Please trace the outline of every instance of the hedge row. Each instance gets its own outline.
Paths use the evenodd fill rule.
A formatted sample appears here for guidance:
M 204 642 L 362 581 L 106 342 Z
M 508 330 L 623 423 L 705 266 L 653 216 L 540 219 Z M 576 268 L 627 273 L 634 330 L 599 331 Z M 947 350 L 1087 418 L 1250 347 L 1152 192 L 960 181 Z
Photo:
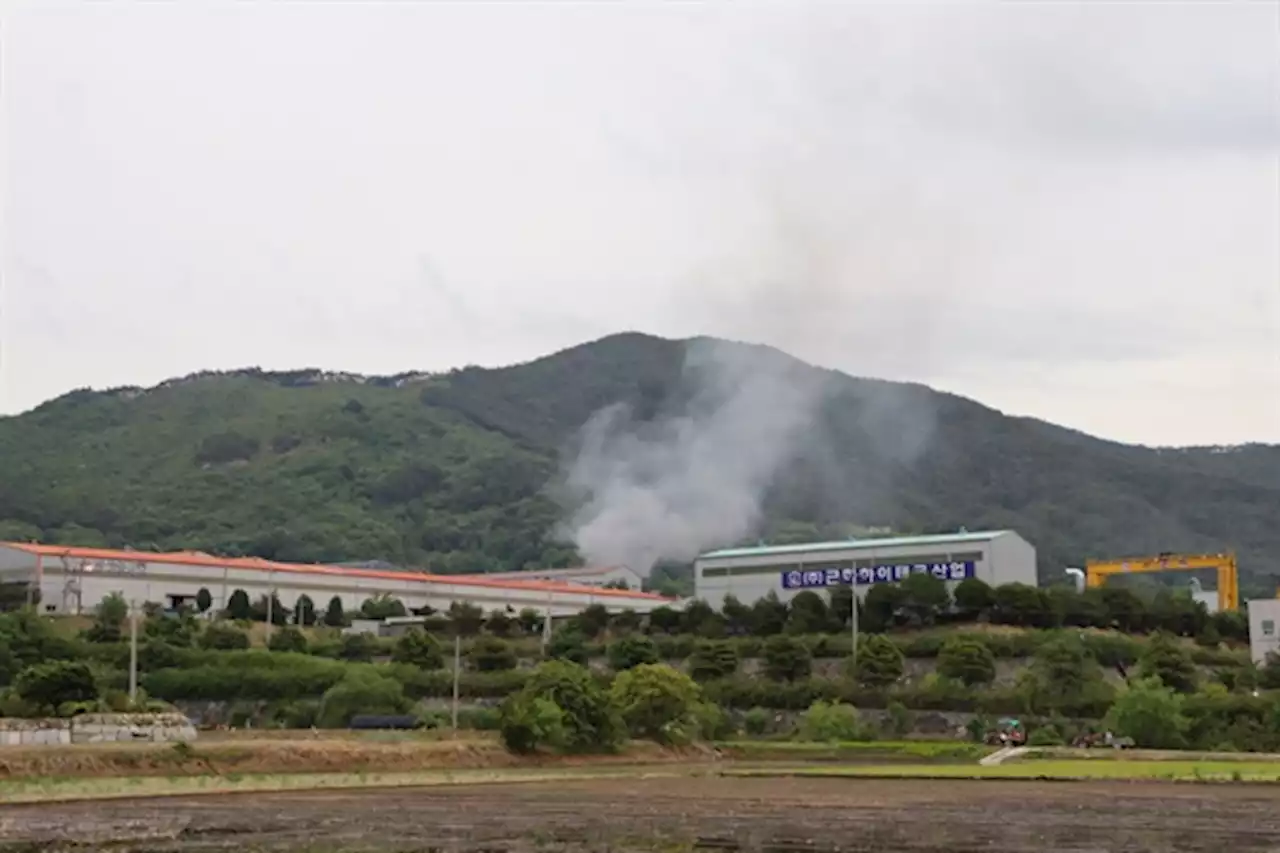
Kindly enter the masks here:
M 151 696 L 169 701 L 189 700 L 222 701 L 242 699 L 277 700 L 317 698 L 350 673 L 366 670 L 390 676 L 401 683 L 410 699 L 452 696 L 453 674 L 446 670 L 423 670 L 410 665 L 392 664 L 345 663 L 299 654 L 247 651 L 218 653 L 219 660 L 196 665 L 161 669 L 142 675 L 141 684 Z M 459 677 L 460 696 L 470 699 L 502 697 L 519 690 L 527 676 L 525 671 L 511 670 L 502 672 L 462 672 Z

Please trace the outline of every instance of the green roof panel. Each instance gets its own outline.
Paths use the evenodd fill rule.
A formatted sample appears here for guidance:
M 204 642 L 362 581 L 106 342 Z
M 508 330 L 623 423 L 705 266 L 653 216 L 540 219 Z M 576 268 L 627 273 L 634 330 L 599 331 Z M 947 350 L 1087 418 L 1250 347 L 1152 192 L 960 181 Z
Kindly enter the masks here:
M 782 555 L 817 553 L 833 551 L 868 550 L 883 548 L 957 544 L 987 542 L 1001 535 L 1013 532 L 1008 530 L 996 530 L 933 535 L 881 538 L 872 538 L 772 546 L 745 547 L 722 549 L 701 554 L 697 559 L 726 559 Z

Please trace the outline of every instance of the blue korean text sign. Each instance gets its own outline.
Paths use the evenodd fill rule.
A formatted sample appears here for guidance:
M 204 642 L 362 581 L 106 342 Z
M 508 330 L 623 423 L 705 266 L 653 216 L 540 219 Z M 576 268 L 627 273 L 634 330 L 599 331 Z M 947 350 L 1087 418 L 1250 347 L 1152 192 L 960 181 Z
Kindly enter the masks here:
M 783 589 L 804 589 L 855 584 L 859 586 L 897 582 L 913 573 L 929 573 L 942 580 L 955 581 L 975 577 L 975 564 L 972 560 L 946 562 L 903 564 L 886 564 L 857 568 L 795 569 L 781 573 Z

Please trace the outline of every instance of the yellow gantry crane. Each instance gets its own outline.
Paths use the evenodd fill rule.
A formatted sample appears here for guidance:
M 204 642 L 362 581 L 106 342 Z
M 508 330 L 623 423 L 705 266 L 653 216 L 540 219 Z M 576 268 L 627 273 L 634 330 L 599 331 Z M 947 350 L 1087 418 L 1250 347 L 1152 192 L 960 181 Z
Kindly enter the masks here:
M 1218 607 L 1220 611 L 1236 610 L 1239 605 L 1238 571 L 1235 556 L 1231 553 L 1193 555 L 1163 554 L 1156 556 L 1097 561 L 1091 560 L 1086 563 L 1086 584 L 1090 587 L 1101 587 L 1109 576 L 1120 574 L 1212 569 L 1217 572 Z

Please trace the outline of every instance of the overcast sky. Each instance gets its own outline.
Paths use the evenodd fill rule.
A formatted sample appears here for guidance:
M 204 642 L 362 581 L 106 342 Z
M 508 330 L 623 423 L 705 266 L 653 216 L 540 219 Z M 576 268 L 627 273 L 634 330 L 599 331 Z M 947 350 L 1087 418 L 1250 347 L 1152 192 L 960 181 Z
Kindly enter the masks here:
M 3 300 L 0 304 L 0 412 L 18 412 L 75 387 L 147 384 L 201 369 L 316 366 L 373 373 L 517 362 L 612 332 L 635 329 L 668 336 L 707 334 L 765 342 L 853 374 L 918 381 L 1109 438 L 1154 444 L 1280 441 L 1280 8 L 1267 2 L 863 6 L 791 3 L 62 3 L 12 3 L 3 19 Z

